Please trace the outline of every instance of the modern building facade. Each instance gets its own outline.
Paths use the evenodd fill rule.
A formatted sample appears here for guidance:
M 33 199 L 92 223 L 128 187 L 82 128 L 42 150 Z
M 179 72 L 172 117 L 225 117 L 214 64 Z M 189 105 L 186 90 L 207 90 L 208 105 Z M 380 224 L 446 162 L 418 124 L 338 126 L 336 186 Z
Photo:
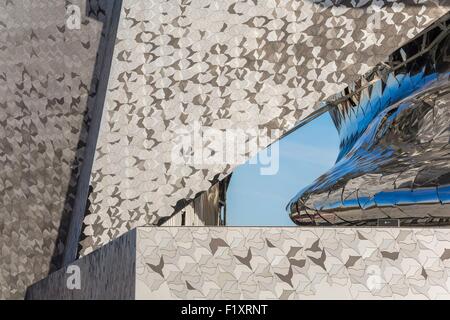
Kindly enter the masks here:
M 129 232 L 96 251 L 73 263 L 80 268 L 81 290 L 69 290 L 66 283 L 72 273 L 64 268 L 32 286 L 28 291 L 29 299 L 257 299 L 450 299 L 450 233 L 448 229 L 392 228 L 307 228 L 179 227 L 141 227 Z
M 322 297 L 330 286 L 337 284 L 351 297 L 410 297 L 438 298 L 449 296 L 447 283 L 436 284 L 438 276 L 447 277 L 448 234 L 442 229 L 329 229 L 196 227 L 188 228 L 179 225 L 224 225 L 224 180 L 238 163 L 174 163 L 172 152 L 177 136 L 196 125 L 214 129 L 257 129 L 269 138 L 267 144 L 274 141 L 298 123 L 314 116 L 321 106 L 320 102 L 342 90 L 381 62 L 401 44 L 405 44 L 444 16 L 450 7 L 446 1 L 316 1 L 148 1 L 134 0 L 112 1 L 49 1 L 13 0 L 0 4 L 0 35 L 4 41 L 0 51 L 1 182 L 0 196 L 1 248 L 0 278 L 2 299 L 23 298 L 27 287 L 36 282 L 28 291 L 27 298 L 281 298 Z M 67 268 L 72 265 L 80 265 L 85 286 L 78 292 L 66 288 Z M 388 282 L 392 287 L 373 290 L 367 268 L 378 268 L 392 276 Z M 243 161 L 259 150 L 251 150 L 242 154 Z M 427 283 L 422 292 L 417 283 Z M 308 289 L 305 278 L 313 284 Z M 187 153 L 195 156 L 196 149 Z
M 135 227 L 146 225 L 158 225 L 186 205 L 186 199 L 191 199 L 233 171 L 233 166 L 227 163 L 211 164 L 196 162 L 173 163 L 172 152 L 180 132 L 189 131 L 196 125 L 220 130 L 231 129 L 258 129 L 274 141 L 271 131 L 279 130 L 279 136 L 306 117 L 319 106 L 321 100 L 340 91 L 383 60 L 401 44 L 405 43 L 446 12 L 446 6 L 432 1 L 421 3 L 386 2 L 384 6 L 344 2 L 337 7 L 330 1 L 220 1 L 193 1 L 185 4 L 168 1 L 141 1 L 131 0 L 123 2 L 99 136 L 90 181 L 91 190 L 87 210 L 82 229 L 81 256 L 88 253 Z M 209 146 L 201 145 L 199 149 L 205 153 Z M 195 149 L 187 153 L 195 158 Z M 249 150 L 242 158 L 252 156 Z
M 16 1 L 1 1 L 0 6 L 0 213 L 0 299 L 23 298 L 26 287 L 62 266 L 62 260 L 76 196 L 80 173 L 85 162 L 86 146 L 99 101 L 97 93 L 102 77 L 108 73 L 109 67 L 105 58 L 113 9 L 113 1 L 37 1 L 20 0 Z
M 344 92 L 329 100 L 326 108 L 330 113 L 340 136 L 340 150 L 335 166 L 298 194 L 289 205 L 294 221 L 302 225 L 354 225 L 369 224 L 376 225 L 383 219 L 398 219 L 402 225 L 448 225 L 450 221 L 449 192 L 449 141 L 450 65 L 450 19 L 446 16 L 428 30 L 397 50 L 384 62 L 347 88 Z

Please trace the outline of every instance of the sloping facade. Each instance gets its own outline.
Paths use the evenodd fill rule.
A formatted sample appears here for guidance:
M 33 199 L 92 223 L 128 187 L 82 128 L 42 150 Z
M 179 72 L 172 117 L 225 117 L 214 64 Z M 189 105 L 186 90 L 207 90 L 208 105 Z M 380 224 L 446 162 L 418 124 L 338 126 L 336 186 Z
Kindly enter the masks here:
M 23 298 L 26 287 L 44 277 L 51 271 L 60 268 L 77 188 L 78 177 L 83 163 L 85 146 L 88 138 L 88 132 L 97 94 L 96 89 L 102 73 L 101 66 L 104 36 L 108 27 L 112 1 L 63 1 L 57 0 L 43 1 L 15 0 L 0 2 L 0 229 L 0 299 Z M 71 5 L 75 5 L 78 11 L 69 10 Z M 76 18 L 68 24 L 68 20 L 72 15 Z
M 81 255 L 86 254 L 135 227 L 145 225 L 157 225 L 185 205 L 187 199 L 191 199 L 231 172 L 236 163 L 174 163 L 173 156 L 180 132 L 189 131 L 196 125 L 219 130 L 232 129 L 255 129 L 272 141 L 318 107 L 317 102 L 337 92 L 388 56 L 400 44 L 404 43 L 446 12 L 446 5 L 437 1 L 415 2 L 391 2 L 345 1 L 336 7 L 331 1 L 306 1 L 191 1 L 187 2 L 130 0 L 123 3 L 112 67 L 92 173 L 88 210 L 84 223 Z M 209 152 L 206 144 L 199 147 L 200 152 Z M 241 159 L 246 159 L 253 154 L 248 150 Z M 188 155 L 199 151 L 193 148 Z

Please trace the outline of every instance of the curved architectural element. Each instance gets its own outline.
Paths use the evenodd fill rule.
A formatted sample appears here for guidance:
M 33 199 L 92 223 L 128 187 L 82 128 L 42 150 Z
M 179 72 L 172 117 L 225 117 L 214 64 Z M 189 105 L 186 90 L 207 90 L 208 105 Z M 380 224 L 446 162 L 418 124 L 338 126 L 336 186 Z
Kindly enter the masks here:
M 437 23 L 427 32 L 391 55 L 388 63 L 379 66 L 334 101 L 335 106 L 330 112 L 339 134 L 341 142 L 339 155 L 335 166 L 292 199 L 289 205 L 292 220 L 301 225 L 325 225 L 334 224 L 343 225 L 376 224 L 379 219 L 391 218 L 400 219 L 401 223 L 411 225 L 450 224 L 450 149 L 448 144 L 450 140 L 450 51 L 449 20 L 444 19 Z

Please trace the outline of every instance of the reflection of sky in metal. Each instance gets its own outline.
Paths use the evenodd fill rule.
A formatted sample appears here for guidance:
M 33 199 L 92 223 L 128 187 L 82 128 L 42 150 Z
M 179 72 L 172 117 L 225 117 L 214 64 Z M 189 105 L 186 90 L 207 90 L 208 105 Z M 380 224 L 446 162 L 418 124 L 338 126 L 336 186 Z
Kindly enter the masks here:
M 234 226 L 250 225 L 265 226 L 284 226 L 293 225 L 285 210 L 286 204 L 299 189 L 311 183 L 324 172 L 331 168 L 336 160 L 339 143 L 337 132 L 329 114 L 324 114 L 280 140 L 279 145 L 280 155 L 279 170 L 276 175 L 260 176 L 260 165 L 246 163 L 235 169 L 227 193 L 227 225 Z
M 415 225 L 432 224 L 446 224 L 450 222 L 450 212 L 448 192 L 450 181 L 450 109 L 450 55 L 449 44 L 450 40 L 448 22 L 440 25 L 408 44 L 391 55 L 388 68 L 382 67 L 363 78 L 334 102 L 336 106 L 330 112 L 340 136 L 340 149 L 337 163 L 327 172 L 297 194 L 289 204 L 292 217 L 299 225 L 343 224 L 359 224 L 376 223 L 376 219 L 389 218 L 402 219 L 402 223 Z

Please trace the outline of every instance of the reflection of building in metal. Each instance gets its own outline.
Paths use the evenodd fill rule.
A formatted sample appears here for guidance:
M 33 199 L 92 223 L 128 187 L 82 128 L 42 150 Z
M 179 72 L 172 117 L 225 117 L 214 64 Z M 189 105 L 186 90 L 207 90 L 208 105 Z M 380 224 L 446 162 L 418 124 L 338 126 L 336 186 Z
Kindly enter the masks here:
M 80 270 L 82 286 L 80 290 L 67 289 L 67 275 L 65 267 L 29 288 L 26 298 L 35 300 L 50 299 L 134 299 L 138 300 L 153 299 L 208 299 L 212 300 L 235 299 L 381 299 L 449 299 L 450 257 L 449 241 L 450 229 L 446 228 L 425 229 L 421 228 L 334 228 L 224 227 L 138 227 L 81 259 L 73 262 Z
M 374 224 L 381 219 L 390 218 L 399 219 L 403 225 L 450 224 L 450 79 L 450 20 L 448 16 L 436 23 L 420 36 L 392 54 L 387 62 L 379 66 L 332 101 L 331 115 L 339 134 L 341 142 L 339 155 L 335 166 L 292 199 L 289 205 L 292 220 L 301 225 L 315 225 L 340 224 L 345 225 Z
M 231 174 L 216 184 L 215 184 L 207 191 L 201 193 L 191 201 L 181 210 L 173 215 L 161 224 L 163 226 L 221 226 L 226 225 L 226 195 L 228 186 L 231 178 Z

